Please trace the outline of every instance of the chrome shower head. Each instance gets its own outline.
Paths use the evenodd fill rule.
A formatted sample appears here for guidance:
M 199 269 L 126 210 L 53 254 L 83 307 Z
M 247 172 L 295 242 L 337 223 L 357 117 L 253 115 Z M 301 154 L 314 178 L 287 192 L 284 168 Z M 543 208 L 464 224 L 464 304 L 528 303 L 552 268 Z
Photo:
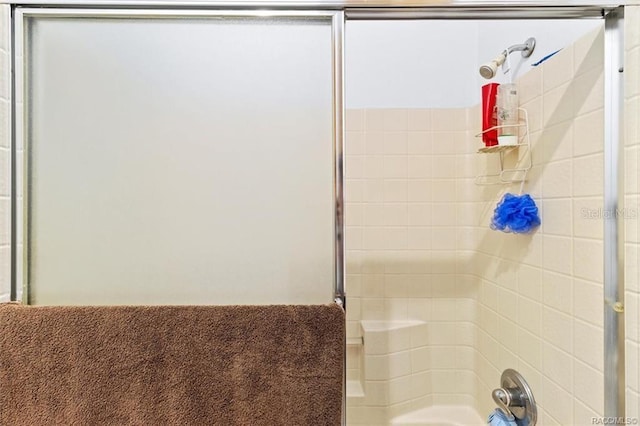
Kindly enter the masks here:
M 535 47 L 536 42 L 535 38 L 529 38 L 523 44 L 513 45 L 506 49 L 498 56 L 493 60 L 480 66 L 479 71 L 481 76 L 486 79 L 490 79 L 494 77 L 499 66 L 503 64 L 509 54 L 515 51 L 522 51 L 522 57 L 526 58 L 531 55 Z
M 506 50 L 497 57 L 491 61 L 480 66 L 479 71 L 481 76 L 486 79 L 490 79 L 494 77 L 499 66 L 503 64 L 506 58 Z
M 491 64 L 482 64 L 479 70 L 481 76 L 486 79 L 490 79 L 494 77 L 497 68 Z

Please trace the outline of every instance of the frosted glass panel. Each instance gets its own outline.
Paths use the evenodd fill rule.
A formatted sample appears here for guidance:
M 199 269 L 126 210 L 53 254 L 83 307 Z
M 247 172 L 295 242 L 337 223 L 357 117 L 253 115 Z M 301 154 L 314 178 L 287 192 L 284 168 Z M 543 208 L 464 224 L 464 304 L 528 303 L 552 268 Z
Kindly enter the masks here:
M 256 18 L 123 19 L 115 18 L 28 18 L 26 30 L 29 248 L 27 269 L 30 302 L 36 304 L 232 304 L 327 303 L 332 300 L 334 276 L 334 231 L 331 20 Z

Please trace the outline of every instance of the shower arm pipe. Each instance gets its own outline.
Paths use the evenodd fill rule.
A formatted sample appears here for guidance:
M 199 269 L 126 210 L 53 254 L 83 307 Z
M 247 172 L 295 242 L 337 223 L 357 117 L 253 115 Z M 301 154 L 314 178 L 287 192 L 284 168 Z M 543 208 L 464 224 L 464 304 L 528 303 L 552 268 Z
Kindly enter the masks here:
M 512 45 L 501 52 L 501 54 L 494 60 L 498 66 L 502 65 L 510 54 L 514 52 L 520 51 L 523 58 L 528 58 L 532 53 L 535 48 L 536 42 L 535 38 L 532 37 L 527 39 L 524 43 Z
M 527 39 L 524 43 L 520 44 L 513 45 L 509 47 L 502 52 L 505 56 L 505 57 L 514 52 L 521 51 L 524 58 L 529 57 L 532 53 L 535 47 L 535 42 L 536 44 L 535 38 L 532 37 Z

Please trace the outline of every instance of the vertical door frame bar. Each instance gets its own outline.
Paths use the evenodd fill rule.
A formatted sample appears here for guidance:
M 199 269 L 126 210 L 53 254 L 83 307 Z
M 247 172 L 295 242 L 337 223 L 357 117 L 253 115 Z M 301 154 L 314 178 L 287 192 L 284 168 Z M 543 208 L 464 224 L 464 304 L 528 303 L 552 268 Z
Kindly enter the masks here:
M 335 211 L 335 289 L 334 293 L 335 301 L 346 309 L 345 277 L 346 273 L 345 259 L 344 192 L 345 166 L 345 106 L 344 83 L 344 32 L 345 16 L 344 12 L 340 11 L 333 16 L 333 82 L 334 131 L 335 173 L 334 177 Z
M 334 179 L 335 213 L 334 223 L 335 227 L 335 277 L 334 300 L 346 311 L 346 295 L 345 286 L 346 266 L 344 211 L 345 211 L 344 196 L 345 162 L 345 111 L 344 76 L 344 37 L 345 15 L 343 11 L 339 11 L 333 16 L 332 31 L 333 81 L 334 137 Z M 346 389 L 346 369 L 347 355 L 345 342 L 343 346 L 343 354 L 341 424 L 346 426 L 346 402 L 347 398 Z M 346 342 L 346 320 L 342 338 Z
M 624 242 L 623 203 L 624 199 L 623 170 L 623 126 L 624 78 L 623 74 L 624 58 L 624 7 L 619 7 L 605 15 L 604 114 L 604 210 L 604 317 L 604 417 L 621 418 L 625 416 L 625 403 L 624 306 L 621 299 L 624 295 Z
M 12 54 L 13 76 L 12 85 L 13 95 L 12 110 L 13 114 L 12 131 L 12 140 L 13 144 L 12 153 L 13 162 L 12 179 L 14 183 L 12 190 L 12 221 L 11 225 L 13 238 L 12 243 L 12 301 L 28 302 L 28 289 L 26 285 L 25 273 L 28 260 L 28 241 L 26 237 L 28 230 L 26 226 L 27 220 L 26 215 L 28 211 L 27 205 L 28 201 L 24 183 L 26 182 L 26 154 L 24 136 L 25 123 L 24 94 L 24 24 L 24 18 L 23 11 L 16 7 L 13 11 L 13 35 L 12 44 L 13 50 Z

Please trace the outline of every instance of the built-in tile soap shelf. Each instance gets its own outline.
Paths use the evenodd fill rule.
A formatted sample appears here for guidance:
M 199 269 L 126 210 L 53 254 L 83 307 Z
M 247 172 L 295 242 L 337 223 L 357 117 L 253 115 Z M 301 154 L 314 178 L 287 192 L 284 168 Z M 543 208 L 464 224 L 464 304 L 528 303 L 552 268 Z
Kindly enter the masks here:
M 364 344 L 363 339 L 362 337 L 349 337 L 351 338 L 347 338 L 346 341 L 347 346 L 360 346 Z
M 495 126 L 485 130 L 475 135 L 476 137 L 480 137 L 487 132 L 507 128 L 516 128 L 523 131 L 518 136 L 518 143 L 513 145 L 498 145 L 480 148 L 477 153 L 488 154 L 498 153 L 500 156 L 500 168 L 499 172 L 492 174 L 477 175 L 475 181 L 476 185 L 496 185 L 516 183 L 521 183 L 525 181 L 527 173 L 532 167 L 530 135 L 529 127 L 528 112 L 522 108 L 518 108 L 519 114 L 519 123 L 510 125 Z M 524 163 L 523 167 L 508 168 L 504 166 L 504 155 L 509 152 L 522 147 L 521 156 L 518 161 L 518 164 Z

